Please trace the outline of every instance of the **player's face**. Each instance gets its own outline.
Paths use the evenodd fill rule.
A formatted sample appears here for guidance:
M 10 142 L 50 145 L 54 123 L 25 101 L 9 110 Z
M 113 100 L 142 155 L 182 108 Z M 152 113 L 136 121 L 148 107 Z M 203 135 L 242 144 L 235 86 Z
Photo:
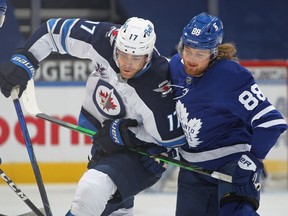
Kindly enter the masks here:
M 129 79 L 131 78 L 143 68 L 146 63 L 147 57 L 147 55 L 133 55 L 125 53 L 117 49 L 116 52 L 116 56 L 118 63 L 120 71 L 121 77 L 125 79 Z
M 186 73 L 190 75 L 195 77 L 203 75 L 204 72 L 208 66 L 210 59 L 210 50 L 203 50 L 192 48 L 188 46 L 184 46 L 183 52 L 182 53 L 182 57 L 184 62 L 184 66 Z

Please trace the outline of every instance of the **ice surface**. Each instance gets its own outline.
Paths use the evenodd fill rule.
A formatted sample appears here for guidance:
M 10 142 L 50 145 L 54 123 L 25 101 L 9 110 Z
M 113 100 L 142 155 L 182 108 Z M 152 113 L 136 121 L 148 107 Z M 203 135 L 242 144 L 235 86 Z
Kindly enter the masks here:
M 173 216 L 175 211 L 176 194 L 173 192 L 151 193 L 146 192 L 139 194 L 136 198 L 134 212 L 136 216 Z M 53 184 L 47 184 L 45 187 L 52 211 L 54 216 L 64 216 L 68 210 L 73 196 L 76 185 L 72 184 L 66 184 L 68 185 L 60 184 L 55 185 Z M 280 191 L 264 191 L 262 194 L 259 212 L 260 216 L 280 216 L 287 215 L 288 209 L 287 200 L 288 202 L 288 193 L 287 189 Z M 31 211 L 29 207 L 23 202 L 7 184 L 0 184 L 0 214 L 5 214 L 11 216 Z M 41 198 L 38 191 L 37 185 L 21 185 L 19 187 L 38 208 L 43 207 L 42 205 Z

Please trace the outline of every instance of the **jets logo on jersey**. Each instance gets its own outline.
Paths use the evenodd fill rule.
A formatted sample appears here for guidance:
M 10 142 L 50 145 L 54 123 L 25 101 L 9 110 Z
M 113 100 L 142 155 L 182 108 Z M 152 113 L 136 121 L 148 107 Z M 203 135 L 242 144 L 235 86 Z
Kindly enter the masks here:
M 201 143 L 202 143 L 198 137 L 198 135 L 202 126 L 202 122 L 201 119 L 197 119 L 195 118 L 188 120 L 189 113 L 187 113 L 187 110 L 185 106 L 179 101 L 177 101 L 176 106 L 176 111 L 177 115 L 182 127 L 188 143 L 191 148 L 195 148 L 196 147 Z
M 159 88 L 152 90 L 156 92 L 160 92 L 162 93 L 162 97 L 166 97 L 170 92 L 172 92 L 171 82 L 167 80 L 164 81 L 158 85 L 158 87 Z
M 111 26 L 111 30 L 106 34 L 106 37 L 110 37 L 110 44 L 112 45 L 115 39 L 118 34 L 118 30 L 114 25 L 112 28 Z
M 113 86 L 106 82 L 100 79 L 99 80 L 97 84 L 93 93 L 93 101 L 98 111 L 104 116 L 110 118 L 120 118 L 124 116 L 125 116 L 125 108 L 121 98 L 117 92 L 113 87 Z
M 98 73 L 101 77 L 105 78 L 108 77 L 107 69 L 100 64 L 101 63 L 96 62 L 95 69 L 96 73 Z
M 118 107 L 117 106 L 113 101 L 113 98 L 111 96 L 113 93 L 113 88 L 111 91 L 107 92 L 102 92 L 102 91 L 101 89 L 99 95 L 101 99 L 100 105 L 101 104 L 103 106 L 103 110 L 107 110 L 111 109 L 114 110 Z

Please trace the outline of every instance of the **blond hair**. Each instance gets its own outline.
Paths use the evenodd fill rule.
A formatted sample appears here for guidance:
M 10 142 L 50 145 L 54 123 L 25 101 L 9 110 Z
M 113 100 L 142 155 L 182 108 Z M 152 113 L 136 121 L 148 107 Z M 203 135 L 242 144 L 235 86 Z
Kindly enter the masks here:
M 237 54 L 237 50 L 235 44 L 233 43 L 225 43 L 218 46 L 218 54 L 217 58 L 220 59 L 239 60 L 238 59 Z

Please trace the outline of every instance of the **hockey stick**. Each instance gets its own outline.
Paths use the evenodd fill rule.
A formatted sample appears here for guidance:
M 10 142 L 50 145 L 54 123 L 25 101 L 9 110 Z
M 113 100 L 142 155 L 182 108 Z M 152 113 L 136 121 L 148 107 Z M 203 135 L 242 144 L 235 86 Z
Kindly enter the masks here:
M 33 80 L 29 80 L 26 90 L 23 93 L 21 98 L 23 106 L 27 113 L 33 116 L 46 120 L 64 127 L 84 134 L 89 136 L 93 136 L 96 132 L 76 125 L 57 119 L 46 114 L 40 111 L 37 104 L 35 93 L 34 83 Z M 208 170 L 204 168 L 192 165 L 188 163 L 170 158 L 162 155 L 155 156 L 151 156 L 154 158 L 169 164 L 180 167 L 184 169 L 199 173 L 205 175 L 224 181 L 231 183 L 232 181 L 232 176 L 222 173 L 215 171 Z M 136 152 L 143 155 L 150 156 L 150 154 L 140 149 L 133 148 L 129 148 L 129 150 Z
M 22 134 L 25 141 L 26 147 L 34 173 L 38 187 L 42 200 L 43 205 L 45 210 L 46 216 L 52 216 L 52 214 L 46 192 L 41 175 L 33 148 L 29 133 L 27 127 L 26 123 L 18 97 L 19 87 L 14 87 L 11 92 L 11 96 L 13 100 L 14 106 L 17 114 L 21 129 Z
M 0 175 L 1 177 L 15 193 L 24 201 L 37 216 L 44 216 L 44 215 L 31 201 L 20 189 L 7 175 L 0 167 Z M 0 157 L 0 166 L 2 162 L 1 158 Z

